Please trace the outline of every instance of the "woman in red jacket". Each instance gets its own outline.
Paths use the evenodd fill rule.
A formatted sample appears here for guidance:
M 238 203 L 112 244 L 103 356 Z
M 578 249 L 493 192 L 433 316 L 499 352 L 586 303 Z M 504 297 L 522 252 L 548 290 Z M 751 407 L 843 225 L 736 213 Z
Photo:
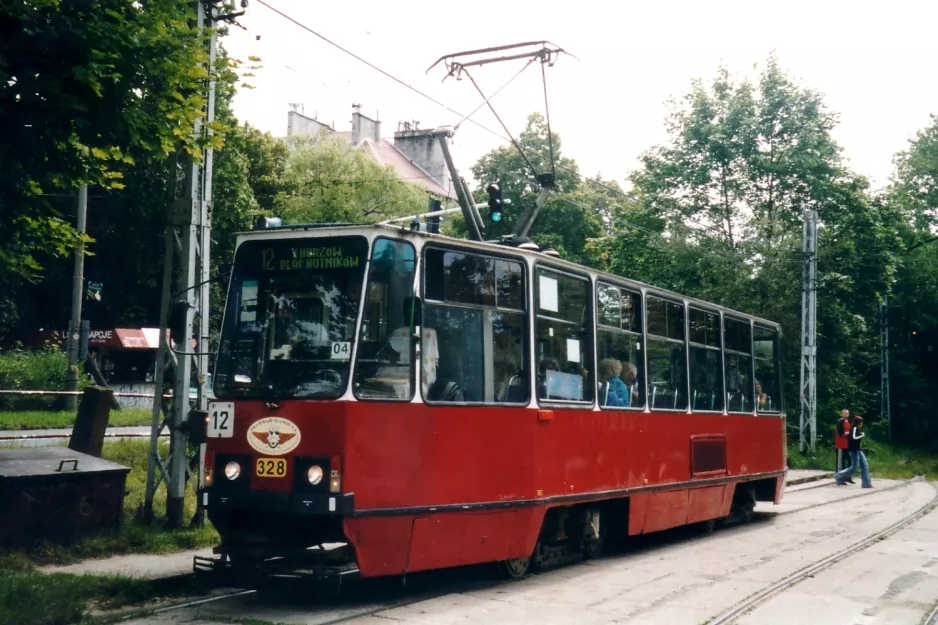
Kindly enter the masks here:
M 836 471 L 842 471 L 852 464 L 848 450 L 849 448 L 849 438 L 851 425 L 849 418 L 849 409 L 841 409 L 840 416 L 836 428 L 835 442 L 836 456 Z M 847 481 L 853 483 L 852 478 L 848 478 Z

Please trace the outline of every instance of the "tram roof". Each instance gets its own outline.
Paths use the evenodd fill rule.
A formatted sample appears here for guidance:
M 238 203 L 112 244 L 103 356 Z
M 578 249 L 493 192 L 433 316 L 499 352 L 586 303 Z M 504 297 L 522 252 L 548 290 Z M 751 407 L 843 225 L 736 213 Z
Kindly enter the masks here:
M 548 256 L 543 253 L 507 245 L 494 241 L 475 241 L 419 231 L 414 231 L 410 227 L 387 224 L 302 224 L 277 226 L 238 233 L 238 246 L 243 240 L 261 238 L 302 238 L 307 235 L 318 235 L 322 236 L 339 231 L 351 233 L 358 232 L 362 233 L 379 231 L 396 235 L 401 238 L 419 238 L 442 243 L 486 250 L 498 253 L 509 253 L 548 263 L 571 271 L 589 274 L 638 289 L 643 289 L 655 294 L 683 301 L 728 314 L 751 319 L 765 325 L 781 329 L 778 323 L 752 314 L 743 312 L 629 278 L 584 266 L 558 257 Z

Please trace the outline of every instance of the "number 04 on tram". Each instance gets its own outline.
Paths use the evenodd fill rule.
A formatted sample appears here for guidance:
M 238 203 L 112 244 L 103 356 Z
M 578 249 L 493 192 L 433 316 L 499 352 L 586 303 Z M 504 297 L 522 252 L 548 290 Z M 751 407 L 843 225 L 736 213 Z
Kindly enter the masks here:
M 612 540 L 684 525 L 750 515 L 756 501 L 780 501 L 786 470 L 785 428 L 777 324 L 511 245 L 472 242 L 382 225 L 374 226 L 288 227 L 245 233 L 238 240 L 214 376 L 215 403 L 210 404 L 204 486 L 208 513 L 223 541 L 218 549 L 235 563 L 294 554 L 328 544 L 332 560 L 365 576 L 378 576 L 496 561 L 512 576 L 574 556 L 597 556 Z

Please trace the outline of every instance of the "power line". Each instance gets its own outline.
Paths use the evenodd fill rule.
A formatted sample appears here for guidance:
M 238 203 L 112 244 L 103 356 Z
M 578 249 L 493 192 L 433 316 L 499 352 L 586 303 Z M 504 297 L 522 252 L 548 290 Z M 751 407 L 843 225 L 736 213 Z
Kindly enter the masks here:
M 513 138 L 509 138 L 452 108 L 417 88 L 361 57 L 269 4 L 263 0 L 258 0 L 258 3 L 311 34 L 397 83 L 461 118 L 460 124 L 467 120 L 501 140 L 518 148 L 523 158 L 528 159 Z M 629 199 L 629 195 L 622 190 L 589 177 L 571 168 L 558 163 L 554 166 L 572 174 L 582 181 L 595 185 L 622 197 Z M 702 223 L 694 219 L 684 218 L 686 222 L 725 236 L 725 232 L 715 226 Z M 548 129 L 548 138 L 552 154 L 553 150 L 551 131 Z M 546 82 L 545 84 L 545 100 L 546 98 Z M 554 160 L 551 153 L 551 160 Z

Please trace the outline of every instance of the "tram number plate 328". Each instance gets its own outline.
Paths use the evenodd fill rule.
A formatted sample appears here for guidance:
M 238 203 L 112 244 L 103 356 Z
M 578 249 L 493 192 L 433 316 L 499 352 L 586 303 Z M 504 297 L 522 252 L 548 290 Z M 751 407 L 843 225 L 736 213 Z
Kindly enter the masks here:
M 286 477 L 287 467 L 287 463 L 285 459 L 281 458 L 258 458 L 256 461 L 256 474 L 258 477 L 281 478 Z

